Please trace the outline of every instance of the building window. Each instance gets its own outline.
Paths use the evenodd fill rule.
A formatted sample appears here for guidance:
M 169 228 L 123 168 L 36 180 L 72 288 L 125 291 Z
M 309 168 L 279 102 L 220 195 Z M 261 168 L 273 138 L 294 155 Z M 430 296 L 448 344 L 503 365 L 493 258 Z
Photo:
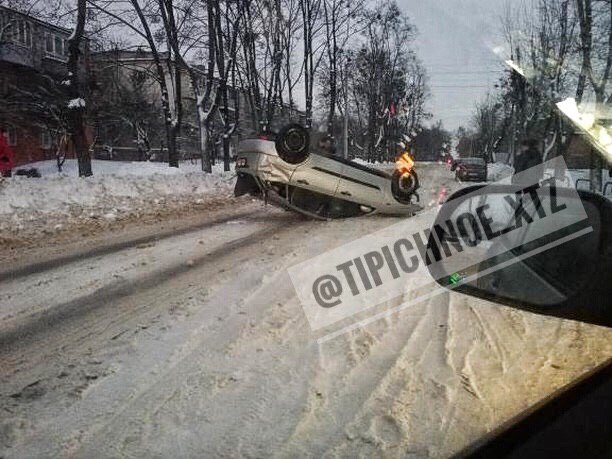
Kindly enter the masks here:
M 45 49 L 47 53 L 49 53 L 53 54 L 54 52 L 54 39 L 52 34 L 48 33 L 47 33 L 45 37 Z
M 17 144 L 17 132 L 16 128 L 9 126 L 4 128 L 4 135 L 7 140 L 8 145 L 11 146 L 16 146 Z
M 45 50 L 48 55 L 52 55 L 58 57 L 63 57 L 68 55 L 68 49 L 67 40 L 61 36 L 50 33 L 47 33 L 45 37 Z
M 27 21 L 19 20 L 14 23 L 12 37 L 14 42 L 28 47 L 32 47 L 32 36 L 31 25 Z
M 52 137 L 51 133 L 48 129 L 44 128 L 43 128 L 41 132 L 41 146 L 43 149 L 47 149 L 51 148 L 52 144 Z
M 55 38 L 55 54 L 59 56 L 63 56 L 64 54 L 64 49 L 63 45 L 64 43 L 62 38 L 56 35 Z

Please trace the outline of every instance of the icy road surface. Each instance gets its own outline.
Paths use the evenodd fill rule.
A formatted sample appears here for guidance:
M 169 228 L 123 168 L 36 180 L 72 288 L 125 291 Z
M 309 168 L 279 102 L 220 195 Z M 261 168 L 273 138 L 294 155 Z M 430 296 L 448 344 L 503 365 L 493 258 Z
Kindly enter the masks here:
M 602 328 L 525 313 L 456 294 L 445 294 L 393 316 L 319 345 L 307 323 L 286 271 L 291 265 L 397 221 L 390 218 L 372 217 L 342 221 L 316 222 L 248 200 L 230 210 L 216 210 L 171 232 L 160 223 L 159 236 L 132 234 L 126 240 L 121 234 L 55 251 L 56 261 L 28 255 L 30 261 L 2 267 L 0 282 L 0 457 L 172 457 L 329 455 L 333 456 L 444 457 L 457 451 L 528 406 L 612 355 L 612 332 Z M 444 167 L 433 165 L 420 170 L 425 204 L 434 205 L 443 186 L 460 187 Z

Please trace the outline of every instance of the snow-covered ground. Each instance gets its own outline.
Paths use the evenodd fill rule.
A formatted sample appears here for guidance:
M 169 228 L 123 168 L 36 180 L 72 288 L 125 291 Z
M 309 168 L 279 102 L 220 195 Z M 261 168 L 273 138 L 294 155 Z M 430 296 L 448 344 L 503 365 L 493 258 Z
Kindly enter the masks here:
M 233 186 L 233 172 L 222 172 L 222 165 L 216 165 L 211 175 L 202 173 L 198 164 L 187 162 L 181 163 L 180 168 L 171 168 L 162 163 L 142 162 L 126 162 L 94 160 L 92 166 L 94 173 L 93 177 L 81 178 L 77 176 L 76 160 L 68 160 L 60 174 L 53 161 L 34 163 L 27 166 L 36 168 L 41 172 L 42 178 L 29 178 L 16 176 L 3 182 L 0 193 L 0 215 L 5 216 L 21 210 L 30 210 L 40 213 L 53 213 L 66 211 L 77 206 L 84 208 L 109 207 L 114 202 L 120 202 L 122 206 L 135 206 L 142 201 L 185 195 L 201 195 L 225 193 Z
M 247 209 L 210 211 L 211 223 L 100 253 L 99 245 L 79 247 L 84 253 L 60 265 L 0 278 L 0 432 L 0 457 L 183 457 L 240 456 L 447 457 L 612 355 L 612 332 L 607 329 L 523 312 L 450 292 L 322 344 L 308 325 L 286 269 L 342 244 L 396 223 L 398 219 L 375 216 L 327 222 L 312 221 L 256 202 L 247 202 Z M 432 164 L 420 167 L 422 203 L 436 207 L 441 196 L 460 186 L 445 167 Z M 121 235 L 108 234 L 108 244 Z
M 187 172 L 197 172 L 201 171 L 200 161 L 180 161 L 180 168 L 172 168 L 168 167 L 167 163 L 157 162 L 134 162 L 103 160 L 98 160 L 94 159 L 92 162 L 92 170 L 95 176 L 101 175 L 128 176 L 144 176 L 157 174 L 168 175 L 183 174 Z M 44 177 L 61 175 L 74 176 L 78 175 L 78 165 L 76 159 L 67 159 L 62 167 L 62 172 L 59 173 L 55 160 L 50 160 L 31 163 L 17 167 L 16 169 L 23 169 L 36 168 Z M 223 172 L 223 163 L 218 163 L 213 166 L 213 173 L 218 174 Z
M 212 174 L 202 174 L 199 162 L 183 161 L 178 168 L 169 168 L 166 163 L 144 162 L 129 162 L 92 160 L 93 177 L 79 178 L 76 160 L 67 160 L 59 174 L 55 161 L 44 161 L 21 166 L 20 169 L 35 168 L 41 173 L 42 178 L 30 178 L 15 176 L 10 179 L 0 180 L 0 240 L 22 243 L 38 235 L 46 235 L 68 230 L 70 226 L 137 218 L 142 214 L 184 207 L 194 204 L 204 207 L 210 200 L 230 199 L 235 182 L 235 171 L 224 172 L 222 163 L 214 165 Z M 379 163 L 372 166 L 384 169 L 393 169 L 393 163 Z M 425 169 L 434 163 L 422 162 L 416 167 L 420 170 Z
M 142 162 L 125 162 L 94 160 L 92 166 L 94 176 L 85 178 L 78 178 L 76 160 L 67 160 L 62 173 L 58 173 L 54 160 L 34 163 L 22 167 L 35 167 L 41 172 L 42 178 L 29 178 L 17 176 L 0 181 L 0 236 L 18 238 L 25 234 L 53 232 L 72 224 L 95 220 L 107 220 L 111 221 L 170 207 L 180 207 L 191 203 L 202 204 L 211 199 L 231 196 L 235 180 L 233 171 L 223 173 L 222 165 L 216 164 L 212 174 L 203 174 L 198 163 L 182 162 L 179 168 L 171 168 L 162 163 Z

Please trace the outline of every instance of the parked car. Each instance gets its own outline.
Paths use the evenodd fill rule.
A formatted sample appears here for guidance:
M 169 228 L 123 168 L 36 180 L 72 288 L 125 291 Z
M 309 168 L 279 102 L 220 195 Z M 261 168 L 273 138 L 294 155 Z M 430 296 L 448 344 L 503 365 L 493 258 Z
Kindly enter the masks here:
M 276 136 L 276 141 L 257 139 L 245 140 L 239 144 L 236 165 L 238 178 L 235 190 L 236 197 L 248 193 L 315 218 L 338 218 L 356 216 L 374 212 L 388 214 L 413 214 L 423 208 L 417 204 L 419 183 L 413 159 L 406 153 L 397 160 L 395 169 L 392 173 L 360 164 L 334 155 L 311 152 L 308 131 L 298 125 L 289 125 Z
M 483 158 L 473 157 L 471 158 L 461 158 L 455 161 L 455 162 L 451 168 L 451 170 L 455 171 L 455 178 L 460 181 L 474 181 L 483 182 L 487 181 L 487 166 L 486 162 Z

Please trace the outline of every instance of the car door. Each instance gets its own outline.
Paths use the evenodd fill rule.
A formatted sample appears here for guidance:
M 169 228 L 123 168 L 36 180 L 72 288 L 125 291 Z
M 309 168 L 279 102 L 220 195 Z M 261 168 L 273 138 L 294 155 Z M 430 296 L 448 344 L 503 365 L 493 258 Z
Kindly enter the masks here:
M 321 155 L 311 154 L 305 161 L 297 166 L 292 175 L 290 180 L 290 184 L 296 187 L 320 193 L 331 197 L 335 197 L 342 172 L 342 164 L 330 158 Z
M 384 200 L 384 191 L 383 189 L 386 178 L 377 174 L 372 171 L 368 171 L 349 164 L 343 164 L 342 175 L 340 180 L 337 195 L 339 198 L 376 208 L 381 206 Z

